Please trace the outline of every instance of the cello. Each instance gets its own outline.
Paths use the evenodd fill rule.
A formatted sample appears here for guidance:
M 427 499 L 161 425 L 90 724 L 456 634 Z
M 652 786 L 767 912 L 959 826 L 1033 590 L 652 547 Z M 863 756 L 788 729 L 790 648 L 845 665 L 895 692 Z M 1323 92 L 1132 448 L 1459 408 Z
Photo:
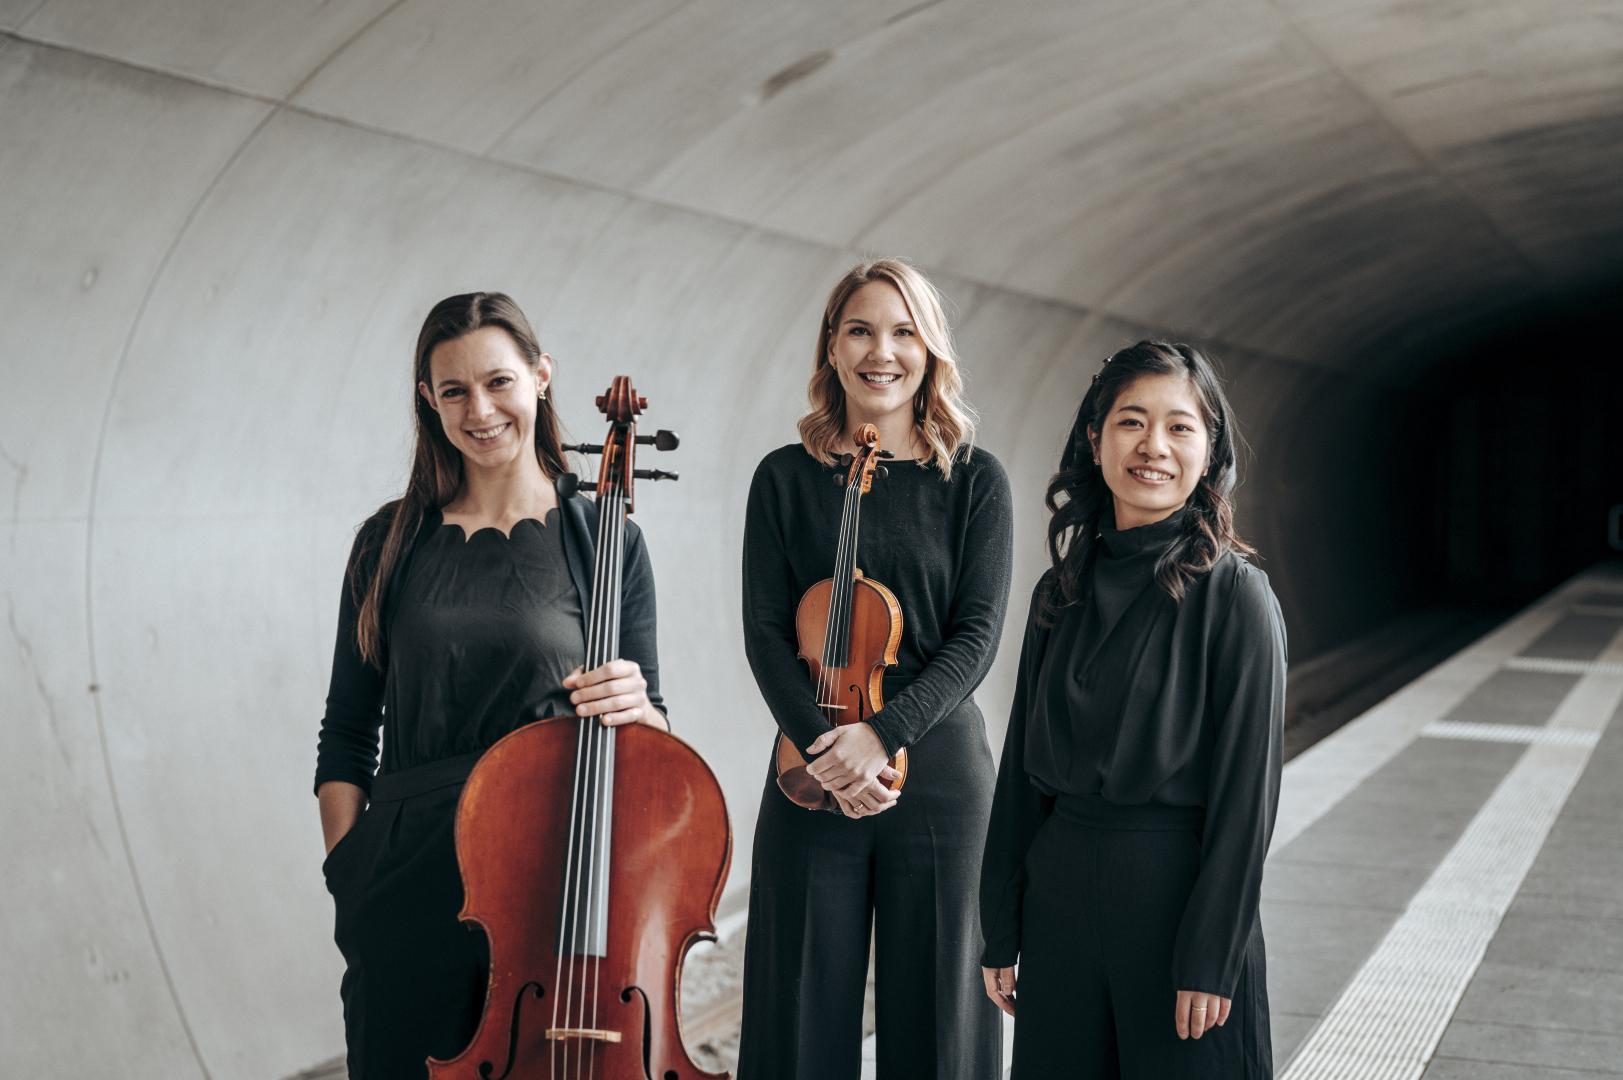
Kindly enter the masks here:
M 800 658 L 807 663 L 815 689 L 817 705 L 833 725 L 862 722 L 883 707 L 882 684 L 885 668 L 896 665 L 904 621 L 899 603 L 891 589 L 865 576 L 855 563 L 861 499 L 870 489 L 876 472 L 883 476 L 879 431 L 873 424 L 864 424 L 855 435 L 856 449 L 844 478 L 845 495 L 833 576 L 813 584 L 803 595 L 796 609 L 795 623 Z M 796 746 L 780 730 L 773 754 L 778 786 L 791 802 L 808 809 L 838 810 L 836 801 L 806 769 L 807 762 Z M 900 790 L 907 776 L 907 751 L 903 747 L 887 763 L 899 774 L 886 785 L 892 790 Z
M 470 1045 L 452 1060 L 428 1059 L 429 1080 L 726 1080 L 694 1066 L 681 1039 L 679 1011 L 680 972 L 685 953 L 698 940 L 714 940 L 714 917 L 730 863 L 732 839 L 722 791 L 704 760 L 681 739 L 642 723 L 607 728 L 596 719 L 563 716 L 526 723 L 494 744 L 471 771 L 458 804 L 454 839 L 466 894 L 460 920 L 480 926 L 490 941 L 490 972 L 481 1020 Z M 633 467 L 637 444 L 674 449 L 675 435 L 637 436 L 635 418 L 647 405 L 624 375 L 596 402 L 611 423 L 603 445 L 573 448 L 603 454 L 597 485 L 596 551 L 584 666 L 589 670 L 617 657 L 627 515 L 633 510 L 633 479 L 675 479 L 675 474 Z

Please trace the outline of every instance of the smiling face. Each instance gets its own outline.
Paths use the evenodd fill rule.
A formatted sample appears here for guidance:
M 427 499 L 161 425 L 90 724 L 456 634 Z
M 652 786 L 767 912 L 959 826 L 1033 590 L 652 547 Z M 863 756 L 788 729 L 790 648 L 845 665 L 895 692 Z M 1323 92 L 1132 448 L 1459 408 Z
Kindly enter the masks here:
M 1208 466 L 1210 436 L 1196 389 L 1188 377 L 1179 375 L 1145 375 L 1124 386 L 1098 428 L 1089 432 L 1102 475 L 1113 496 L 1117 529 L 1128 529 L 1160 521 L 1185 504 Z
M 462 453 L 465 467 L 494 469 L 511 465 L 522 453 L 534 457 L 535 427 L 539 392 L 544 390 L 551 374 L 551 358 L 543 353 L 535 370 L 530 367 L 514 339 L 501 327 L 487 326 L 437 345 L 429 356 L 430 383 L 419 383 L 419 392 L 438 415 L 447 439 Z
M 928 368 L 928 352 L 900 290 L 886 280 L 870 281 L 853 292 L 840 311 L 830 339 L 828 359 L 836 369 L 846 400 L 847 424 L 881 423 L 898 415 L 912 423 L 912 403 Z

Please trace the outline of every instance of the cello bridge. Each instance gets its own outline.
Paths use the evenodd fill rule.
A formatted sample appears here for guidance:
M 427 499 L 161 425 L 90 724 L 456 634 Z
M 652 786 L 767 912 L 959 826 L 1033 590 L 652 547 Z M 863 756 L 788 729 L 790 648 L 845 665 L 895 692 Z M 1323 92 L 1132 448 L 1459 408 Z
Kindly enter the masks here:
M 563 1041 L 573 1039 L 589 1040 L 617 1044 L 623 1040 L 620 1032 L 600 1029 L 580 1028 L 548 1028 L 545 1033 L 548 1040 Z

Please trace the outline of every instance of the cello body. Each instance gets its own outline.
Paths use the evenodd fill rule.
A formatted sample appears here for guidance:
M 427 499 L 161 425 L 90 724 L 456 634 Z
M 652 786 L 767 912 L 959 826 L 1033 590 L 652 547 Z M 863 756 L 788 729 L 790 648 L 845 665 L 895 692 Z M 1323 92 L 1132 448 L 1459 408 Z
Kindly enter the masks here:
M 461 917 L 482 927 L 490 940 L 491 965 L 485 1011 L 474 1039 L 461 1055 L 447 1062 L 430 1061 L 430 1080 L 550 1080 L 591 1075 L 608 1080 L 684 1080 L 714 1076 L 693 1065 L 680 1038 L 679 979 L 681 960 L 694 942 L 713 939 L 714 916 L 731 858 L 731 834 L 694 828 L 695 823 L 725 819 L 726 807 L 714 775 L 699 755 L 678 738 L 644 725 L 629 725 L 616 731 L 614 811 L 607 872 L 609 896 L 605 957 L 559 955 L 559 922 L 569 875 L 571 799 L 581 725 L 597 721 L 563 717 L 534 722 L 509 734 L 486 752 L 468 779 L 459 806 L 455 837 L 467 898 Z M 560 1031 L 611 1032 L 614 1040 Z

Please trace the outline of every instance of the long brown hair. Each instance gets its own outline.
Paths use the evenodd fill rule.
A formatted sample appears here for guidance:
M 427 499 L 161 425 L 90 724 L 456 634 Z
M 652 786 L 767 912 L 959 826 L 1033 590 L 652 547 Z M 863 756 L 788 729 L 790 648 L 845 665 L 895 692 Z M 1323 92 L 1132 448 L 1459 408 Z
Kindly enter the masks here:
M 445 434 L 438 415 L 418 391 L 418 383 L 432 385 L 431 356 L 437 346 L 485 327 L 500 327 L 512 338 L 532 371 L 538 369 L 542 350 L 527 318 L 512 297 L 495 291 L 453 295 L 435 304 L 426 317 L 416 342 L 412 391 L 416 436 L 412 467 L 404 496 L 381 506 L 371 541 L 364 540 L 348 584 L 359 610 L 356 631 L 358 650 L 367 662 L 380 669 L 384 661 L 382 618 L 384 601 L 391 578 L 430 510 L 442 508 L 459 493 L 465 476 L 462 456 Z M 557 413 L 549 400 L 540 399 L 537 408 L 534 442 L 538 462 L 550 481 L 568 470 Z M 375 564 L 369 576 L 361 568 Z
M 1094 460 L 1093 433 L 1098 433 L 1122 391 L 1143 375 L 1181 375 L 1191 381 L 1209 435 L 1208 468 L 1185 504 L 1184 530 L 1159 557 L 1155 571 L 1157 582 L 1174 601 L 1181 600 L 1189 585 L 1229 551 L 1250 555 L 1256 550 L 1236 532 L 1230 497 L 1238 478 L 1236 451 L 1239 438 L 1232 411 L 1212 363 L 1201 351 L 1191 345 L 1147 340 L 1120 350 L 1107 359 L 1083 398 L 1045 500 L 1052 515 L 1048 527 L 1047 543 L 1056 580 L 1045 606 L 1045 617 L 1076 600 L 1111 492 Z
M 896 258 L 882 258 L 859 263 L 840 279 L 829 295 L 818 339 L 812 376 L 807 391 L 811 411 L 798 422 L 802 445 L 815 458 L 826 465 L 851 448 L 843 444 L 846 424 L 844 392 L 834 365 L 830 361 L 830 344 L 846 302 L 859 287 L 874 281 L 886 281 L 898 289 L 927 350 L 926 373 L 914 399 L 914 421 L 930 449 L 929 461 L 948 479 L 958 450 L 973 443 L 977 417 L 962 397 L 963 385 L 941 296 L 931 282 L 911 264 Z

